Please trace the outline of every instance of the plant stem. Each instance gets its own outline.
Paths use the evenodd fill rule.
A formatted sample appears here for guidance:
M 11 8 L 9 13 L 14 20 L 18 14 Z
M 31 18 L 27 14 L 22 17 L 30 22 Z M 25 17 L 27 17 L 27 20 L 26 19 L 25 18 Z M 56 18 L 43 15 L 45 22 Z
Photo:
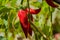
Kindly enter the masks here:
M 28 19 L 29 17 L 28 21 L 31 20 L 31 16 L 32 16 L 30 13 L 30 11 L 29 0 L 27 0 L 27 6 L 29 11 L 28 12 Z
M 27 0 L 27 6 L 29 10 L 30 13 L 30 11 L 29 0 Z
M 42 34 L 42 35 L 45 39 L 49 40 L 47 36 L 39 29 L 30 21 L 31 17 L 30 19 L 31 16 L 30 11 L 29 0 L 27 0 L 27 6 L 29 10 L 28 15 L 29 21 L 32 26 L 31 26 L 32 30 L 33 28 L 32 27 L 33 25 L 34 27 L 38 32 Z
M 23 4 L 23 0 L 21 0 L 21 4 Z
M 51 17 L 50 21 L 51 23 L 50 30 L 50 35 L 52 38 L 53 32 L 52 21 L 52 7 L 49 7 L 50 19 Z
M 31 27 L 33 26 L 43 37 L 47 40 L 49 40 L 49 38 L 42 32 L 40 28 L 36 27 L 31 21 L 29 21 L 32 26 Z
M 39 40 L 37 32 L 34 32 L 35 36 L 35 40 Z

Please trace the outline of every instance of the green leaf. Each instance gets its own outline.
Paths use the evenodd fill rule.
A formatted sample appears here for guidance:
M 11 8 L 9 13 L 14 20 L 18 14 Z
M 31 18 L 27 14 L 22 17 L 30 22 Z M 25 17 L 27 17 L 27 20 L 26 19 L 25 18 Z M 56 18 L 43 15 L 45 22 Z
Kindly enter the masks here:
M 10 11 L 11 9 L 12 8 L 8 8 L 4 6 L 2 7 L 1 5 L 0 14 L 2 13 L 6 13 Z
M 17 0 L 12 0 L 11 5 L 11 6 L 15 7 L 16 5 Z
M 0 25 L 4 24 L 3 23 L 3 20 L 0 18 Z
M 4 19 L 3 22 L 4 20 L 4 24 L 7 28 L 8 23 L 7 20 Z

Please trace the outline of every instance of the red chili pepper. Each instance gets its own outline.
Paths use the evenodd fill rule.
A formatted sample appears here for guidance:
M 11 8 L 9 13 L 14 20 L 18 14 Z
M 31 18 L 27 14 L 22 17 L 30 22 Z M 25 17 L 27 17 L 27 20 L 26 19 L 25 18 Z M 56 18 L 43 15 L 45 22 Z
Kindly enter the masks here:
M 31 29 L 30 23 L 28 22 L 28 16 L 27 15 L 28 15 L 28 10 L 24 10 L 22 9 L 18 11 L 18 15 L 21 25 L 26 37 L 27 37 L 28 34 L 28 32 L 30 35 L 32 35 L 32 29 Z M 33 11 L 30 9 L 30 12 L 31 14 L 34 14 L 34 13 L 37 14 L 38 12 L 36 10 L 34 10 Z M 33 21 L 33 17 L 31 16 L 31 21 Z M 36 13 L 35 12 L 36 12 Z
M 30 13 L 33 14 L 38 14 L 40 12 L 41 8 L 37 9 L 34 9 L 30 8 Z M 28 11 L 29 11 L 28 7 L 27 10 Z
M 18 11 L 18 16 L 20 20 L 21 25 L 26 37 L 27 37 L 28 33 L 31 35 L 32 35 L 32 31 L 30 25 L 30 23 L 28 21 L 27 11 L 26 10 L 22 10 L 22 9 Z M 30 31 L 30 32 L 29 33 L 29 31 Z
M 46 0 L 46 1 L 48 4 L 49 5 L 54 8 L 58 7 L 59 6 L 55 4 L 54 5 L 53 0 Z

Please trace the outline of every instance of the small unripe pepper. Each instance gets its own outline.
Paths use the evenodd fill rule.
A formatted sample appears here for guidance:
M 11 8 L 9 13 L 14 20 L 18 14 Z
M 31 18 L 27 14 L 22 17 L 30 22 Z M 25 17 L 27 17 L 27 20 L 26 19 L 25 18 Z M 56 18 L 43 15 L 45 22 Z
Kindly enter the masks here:
M 28 10 L 29 12 L 28 7 L 27 9 L 23 10 L 25 9 L 22 9 L 18 11 L 18 15 L 21 25 L 21 26 L 26 37 L 27 39 L 28 32 L 31 36 L 32 34 L 32 30 L 29 22 L 28 21 Z M 30 8 L 30 13 L 32 14 L 36 14 L 40 12 L 40 9 L 36 10 Z M 33 17 L 31 15 L 31 21 L 33 21 Z

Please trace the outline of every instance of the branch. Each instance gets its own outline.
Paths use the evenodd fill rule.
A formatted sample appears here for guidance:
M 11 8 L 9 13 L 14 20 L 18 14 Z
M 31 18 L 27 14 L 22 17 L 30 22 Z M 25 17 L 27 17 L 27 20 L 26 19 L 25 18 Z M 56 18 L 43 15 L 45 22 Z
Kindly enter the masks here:
M 32 28 L 34 27 L 46 40 L 49 40 L 49 38 L 41 30 L 40 28 L 36 27 L 31 21 L 29 21 L 31 25 L 33 25 L 31 26 Z M 32 26 L 33 26 L 33 27 Z
M 23 4 L 23 0 L 21 0 L 21 4 Z

